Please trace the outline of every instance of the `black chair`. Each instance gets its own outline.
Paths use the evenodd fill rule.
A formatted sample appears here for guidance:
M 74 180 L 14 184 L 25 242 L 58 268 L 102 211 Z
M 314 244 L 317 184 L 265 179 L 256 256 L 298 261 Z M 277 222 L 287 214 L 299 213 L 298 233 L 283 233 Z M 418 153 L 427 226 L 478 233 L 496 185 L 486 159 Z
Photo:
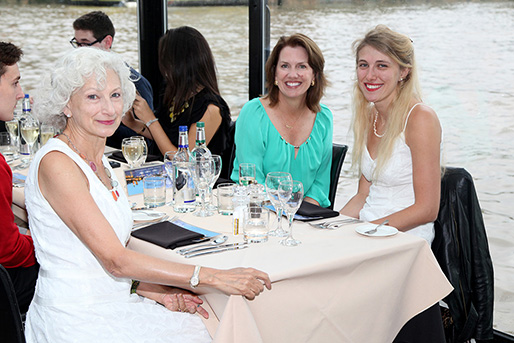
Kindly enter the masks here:
M 329 196 L 330 204 L 329 208 L 333 210 L 337 190 L 338 182 L 343 163 L 349 146 L 333 143 L 332 158 L 332 163 L 330 175 L 330 183 Z
M 25 341 L 22 319 L 19 310 L 15 291 L 9 275 L 6 269 L 0 264 L 0 333 L 2 342 L 10 343 L 11 342 L 24 343 Z
M 235 121 L 230 122 L 229 135 L 229 145 L 225 151 L 222 158 L 222 171 L 220 175 L 222 179 L 223 178 L 229 180 L 233 169 L 233 164 L 235 157 Z
M 438 217 L 434 224 L 435 232 L 435 237 L 431 248 L 444 274 L 455 289 L 443 300 L 448 306 L 449 317 L 443 314 L 447 342 L 458 343 L 467 341 L 474 337 L 478 342 L 493 339 L 493 320 L 494 286 L 493 267 L 481 210 L 476 193 L 472 177 L 464 168 L 446 168 L 441 183 L 441 199 Z

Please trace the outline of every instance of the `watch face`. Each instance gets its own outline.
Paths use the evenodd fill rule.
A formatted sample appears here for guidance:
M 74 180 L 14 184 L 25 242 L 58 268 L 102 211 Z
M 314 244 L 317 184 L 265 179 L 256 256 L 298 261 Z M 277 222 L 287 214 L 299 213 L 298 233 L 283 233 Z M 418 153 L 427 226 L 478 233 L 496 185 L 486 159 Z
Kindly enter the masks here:
M 199 284 L 199 280 L 197 276 L 193 276 L 190 281 L 190 285 L 193 287 L 195 287 Z

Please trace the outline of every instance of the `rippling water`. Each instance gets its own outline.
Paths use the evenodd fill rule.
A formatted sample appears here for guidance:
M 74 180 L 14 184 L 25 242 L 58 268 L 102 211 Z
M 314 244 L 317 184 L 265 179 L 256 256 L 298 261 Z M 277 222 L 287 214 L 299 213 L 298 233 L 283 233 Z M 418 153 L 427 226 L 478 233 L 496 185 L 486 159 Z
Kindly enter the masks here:
M 511 152 L 514 147 L 514 92 L 511 86 L 514 75 L 514 1 L 482 1 L 478 2 L 442 1 L 414 1 L 407 5 L 384 1 L 326 1 L 330 3 L 288 0 L 283 7 L 271 6 L 271 41 L 273 45 L 280 35 L 302 32 L 314 39 L 325 53 L 326 71 L 331 84 L 323 101 L 334 112 L 334 142 L 352 145 L 352 139 L 348 132 L 351 115 L 350 102 L 350 91 L 354 74 L 354 62 L 350 44 L 372 27 L 381 23 L 410 36 L 416 48 L 425 100 L 438 114 L 444 130 L 444 152 L 446 165 L 464 167 L 473 175 L 484 215 L 495 269 L 495 327 L 506 332 L 514 333 L 514 171 L 514 164 Z M 0 39 L 9 40 L 22 47 L 26 55 L 20 65 L 25 92 L 31 92 L 36 86 L 40 77 L 60 54 L 71 47 L 68 41 L 73 37 L 72 23 L 75 18 L 94 9 L 90 7 L 48 6 L 20 6 L 0 5 Z M 217 63 L 222 93 L 235 116 L 248 99 L 248 11 L 246 7 L 216 7 L 180 8 L 169 7 L 169 27 L 191 25 L 200 30 L 211 44 Z M 112 18 L 117 31 L 113 49 L 122 54 L 131 66 L 138 67 L 137 19 L 135 8 L 101 8 Z M 340 208 L 356 190 L 356 179 L 351 172 L 347 157 L 339 187 L 336 208 Z

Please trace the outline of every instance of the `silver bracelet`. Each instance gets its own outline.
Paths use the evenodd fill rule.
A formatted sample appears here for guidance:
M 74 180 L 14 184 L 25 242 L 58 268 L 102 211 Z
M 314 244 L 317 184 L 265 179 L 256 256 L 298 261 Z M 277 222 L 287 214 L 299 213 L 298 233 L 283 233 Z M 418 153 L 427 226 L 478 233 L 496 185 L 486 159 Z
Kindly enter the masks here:
M 155 118 L 151 120 L 146 123 L 145 125 L 148 129 L 150 126 L 150 125 L 159 120 L 156 118 Z

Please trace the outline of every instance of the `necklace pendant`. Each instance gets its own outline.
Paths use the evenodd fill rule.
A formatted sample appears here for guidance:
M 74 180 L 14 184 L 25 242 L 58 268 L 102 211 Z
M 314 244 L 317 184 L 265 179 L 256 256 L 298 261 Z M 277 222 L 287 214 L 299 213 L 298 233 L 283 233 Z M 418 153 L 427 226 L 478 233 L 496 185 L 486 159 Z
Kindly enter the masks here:
M 289 129 L 293 129 L 293 126 L 291 126 L 287 124 L 285 124 L 286 128 Z
M 111 189 L 111 193 L 112 195 L 114 200 L 117 201 L 119 197 L 119 194 L 117 190 L 113 189 L 112 191 Z

